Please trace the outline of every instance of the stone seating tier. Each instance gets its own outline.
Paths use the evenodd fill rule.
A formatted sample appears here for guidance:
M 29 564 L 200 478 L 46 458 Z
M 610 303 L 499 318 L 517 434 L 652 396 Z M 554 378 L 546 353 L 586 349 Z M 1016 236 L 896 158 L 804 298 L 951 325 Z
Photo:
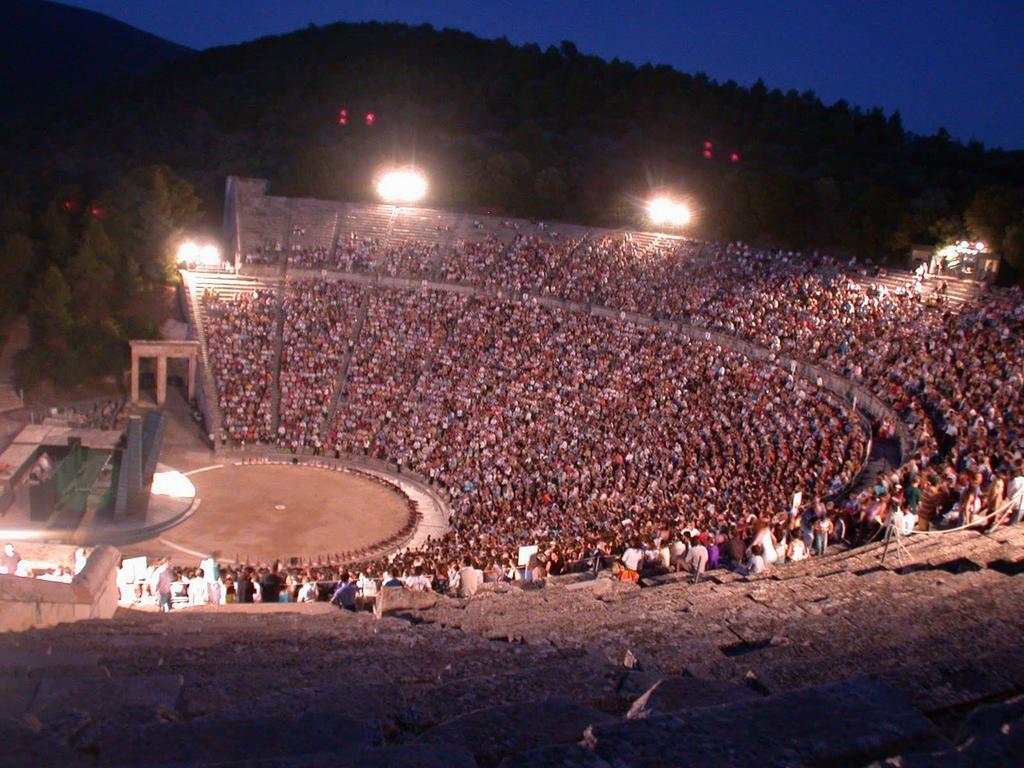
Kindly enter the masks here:
M 1020 650 L 1024 526 L 986 536 L 971 532 L 909 539 L 903 569 L 879 568 L 877 546 L 792 565 L 752 580 L 712 573 L 698 586 L 670 579 L 645 587 L 577 576 L 552 579 L 543 587 L 488 586 L 474 598 L 416 601 L 376 619 L 371 612 L 347 613 L 325 604 L 203 608 L 163 614 L 127 612 L 115 618 L 0 636 L 4 765 L 116 765 L 457 766 L 686 766 L 727 758 L 728 765 L 861 765 L 899 754 L 904 765 L 1009 765 L 1018 757 L 1024 723 L 1024 662 Z

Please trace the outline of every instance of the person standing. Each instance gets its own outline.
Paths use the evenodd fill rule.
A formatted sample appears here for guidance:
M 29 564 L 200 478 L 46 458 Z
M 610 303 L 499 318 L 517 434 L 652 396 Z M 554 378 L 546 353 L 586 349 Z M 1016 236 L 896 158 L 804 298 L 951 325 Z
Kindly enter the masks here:
M 188 585 L 188 600 L 190 606 L 205 605 L 210 602 L 209 588 L 204 576 L 204 571 L 200 567 L 189 580 Z
M 827 514 L 823 514 L 814 521 L 813 526 L 813 551 L 816 556 L 823 556 L 827 550 L 829 537 L 833 527 L 832 523 Z
M 172 605 L 171 599 L 172 585 L 174 582 L 174 576 L 170 567 L 169 561 L 165 561 L 161 567 L 157 577 L 157 588 L 159 607 L 162 612 L 170 612 Z
M 238 603 L 254 603 L 255 586 L 253 583 L 253 571 L 251 566 L 247 566 L 239 577 L 236 587 L 236 597 Z
M 260 583 L 262 599 L 263 603 L 275 603 L 279 601 L 280 595 L 284 587 L 284 581 L 279 574 L 280 568 L 280 562 L 275 562 L 273 567 L 269 573 L 265 574 Z
M 4 545 L 2 554 L 0 554 L 0 574 L 5 574 L 16 575 L 19 563 L 21 562 L 21 556 L 14 548 L 13 544 L 9 542 Z

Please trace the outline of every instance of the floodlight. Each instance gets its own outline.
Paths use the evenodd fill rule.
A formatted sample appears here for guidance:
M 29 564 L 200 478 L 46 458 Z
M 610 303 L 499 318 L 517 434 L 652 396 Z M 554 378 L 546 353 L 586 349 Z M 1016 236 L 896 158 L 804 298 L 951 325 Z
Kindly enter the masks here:
M 211 243 L 203 246 L 199 247 L 198 262 L 206 266 L 216 266 L 220 264 L 221 259 L 219 249 Z
M 206 244 L 200 245 L 191 240 L 182 242 L 179 246 L 176 257 L 179 264 L 198 264 L 211 267 L 218 266 L 221 262 L 220 250 L 214 244 Z
M 177 253 L 177 259 L 178 263 L 192 263 L 198 260 L 199 252 L 199 247 L 192 241 L 186 241 L 180 244 Z
M 427 190 L 427 182 L 425 176 L 416 169 L 407 168 L 389 171 L 382 174 L 377 181 L 376 190 L 381 199 L 385 202 L 396 204 L 403 203 L 415 203 L 423 198 Z
M 674 201 L 667 197 L 659 197 L 652 200 L 648 205 L 648 215 L 652 223 L 659 225 L 684 226 L 690 222 L 691 218 L 690 210 L 685 204 Z

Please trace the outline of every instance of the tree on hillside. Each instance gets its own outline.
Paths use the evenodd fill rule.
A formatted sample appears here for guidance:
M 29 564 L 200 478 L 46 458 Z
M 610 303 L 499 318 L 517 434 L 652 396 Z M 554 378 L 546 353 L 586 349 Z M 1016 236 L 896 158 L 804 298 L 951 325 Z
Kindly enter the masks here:
M 36 256 L 33 241 L 22 233 L 6 234 L 0 247 L 0 315 L 19 310 L 24 291 L 34 270 Z
M 146 166 L 126 174 L 112 191 L 103 196 L 102 206 L 109 218 L 108 231 L 119 252 L 126 257 L 134 258 L 143 280 L 147 285 L 165 284 L 175 272 L 174 254 L 178 244 L 187 230 L 198 222 L 201 202 L 194 192 L 192 186 L 165 166 Z
M 993 186 L 978 192 L 964 211 L 964 220 L 972 237 L 984 241 L 990 249 L 1002 254 L 1016 268 L 1024 267 L 1024 255 L 1020 247 L 1020 228 L 1024 226 L 1024 189 L 1001 186 Z
M 100 321 L 110 316 L 111 310 L 112 288 L 115 272 L 111 262 L 117 257 L 112 245 L 103 231 L 102 225 L 97 220 L 90 223 L 74 255 L 69 262 L 66 271 L 66 279 L 69 284 L 73 301 L 73 308 L 76 318 Z
M 55 265 L 51 264 L 44 273 L 42 278 L 32 291 L 29 306 L 30 316 L 36 328 L 46 336 L 60 335 L 68 330 L 73 324 L 71 309 L 72 298 L 71 291 L 60 269 Z
M 44 376 L 64 386 L 120 371 L 126 359 L 126 342 L 129 337 L 154 335 L 159 318 L 146 298 L 166 284 L 174 267 L 173 253 L 184 232 L 198 220 L 199 202 L 190 185 L 165 167 L 146 167 L 127 173 L 88 207 L 51 202 L 39 217 L 37 244 L 21 235 L 11 235 L 4 239 L 0 277 L 11 277 L 0 290 L 0 300 L 5 296 L 5 287 L 17 301 L 18 276 L 33 271 L 35 250 L 42 250 L 48 262 L 27 303 L 33 343 L 18 360 L 19 378 L 24 387 Z
M 936 242 L 982 189 L 1024 187 L 1024 154 L 957 143 L 944 130 L 929 138 L 904 131 L 899 114 L 853 107 L 843 101 L 826 106 L 812 92 L 782 91 L 759 82 L 749 89 L 660 66 L 639 66 L 582 55 L 570 42 L 550 48 L 484 40 L 456 31 L 375 23 L 331 25 L 202 52 L 119 91 L 112 90 L 43 131 L 29 124 L 5 137 L 7 162 L 0 164 L 0 197 L 20 201 L 73 201 L 82 197 L 55 195 L 52 185 L 71 178 L 92 191 L 114 188 L 109 179 L 124 175 L 123 185 L 102 202 L 107 230 L 127 271 L 134 258 L 143 287 L 166 280 L 175 236 L 197 210 L 193 195 L 166 170 L 186 175 L 215 218 L 227 173 L 268 177 L 276 194 L 364 199 L 372 196 L 371 174 L 382 165 L 414 159 L 433 171 L 430 205 L 499 210 L 518 215 L 563 215 L 588 224 L 620 225 L 636 217 L 636 205 L 661 184 L 692 196 L 699 213 L 691 232 L 725 239 L 757 237 L 766 244 L 835 249 L 874 257 L 905 252 L 907 244 Z M 43 263 L 65 266 L 77 247 L 77 223 L 58 207 L 37 218 L 37 250 Z M 372 110 L 377 118 L 372 128 L 356 117 Z M 351 111 L 348 125 L 338 125 L 339 108 Z M 999 226 L 1002 237 L 1020 215 Z M 704 141 L 714 146 L 705 158 Z

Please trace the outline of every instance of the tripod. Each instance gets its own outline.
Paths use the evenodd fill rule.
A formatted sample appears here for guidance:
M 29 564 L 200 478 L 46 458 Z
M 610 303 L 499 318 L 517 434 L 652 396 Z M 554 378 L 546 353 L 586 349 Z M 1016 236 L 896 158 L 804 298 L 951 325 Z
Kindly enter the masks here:
M 903 541 L 903 535 L 901 530 L 890 521 L 886 525 L 883 550 L 880 560 L 880 564 L 884 565 L 886 557 L 888 553 L 890 545 L 894 543 L 897 560 L 901 568 L 904 564 L 904 557 L 907 553 L 906 547 Z

